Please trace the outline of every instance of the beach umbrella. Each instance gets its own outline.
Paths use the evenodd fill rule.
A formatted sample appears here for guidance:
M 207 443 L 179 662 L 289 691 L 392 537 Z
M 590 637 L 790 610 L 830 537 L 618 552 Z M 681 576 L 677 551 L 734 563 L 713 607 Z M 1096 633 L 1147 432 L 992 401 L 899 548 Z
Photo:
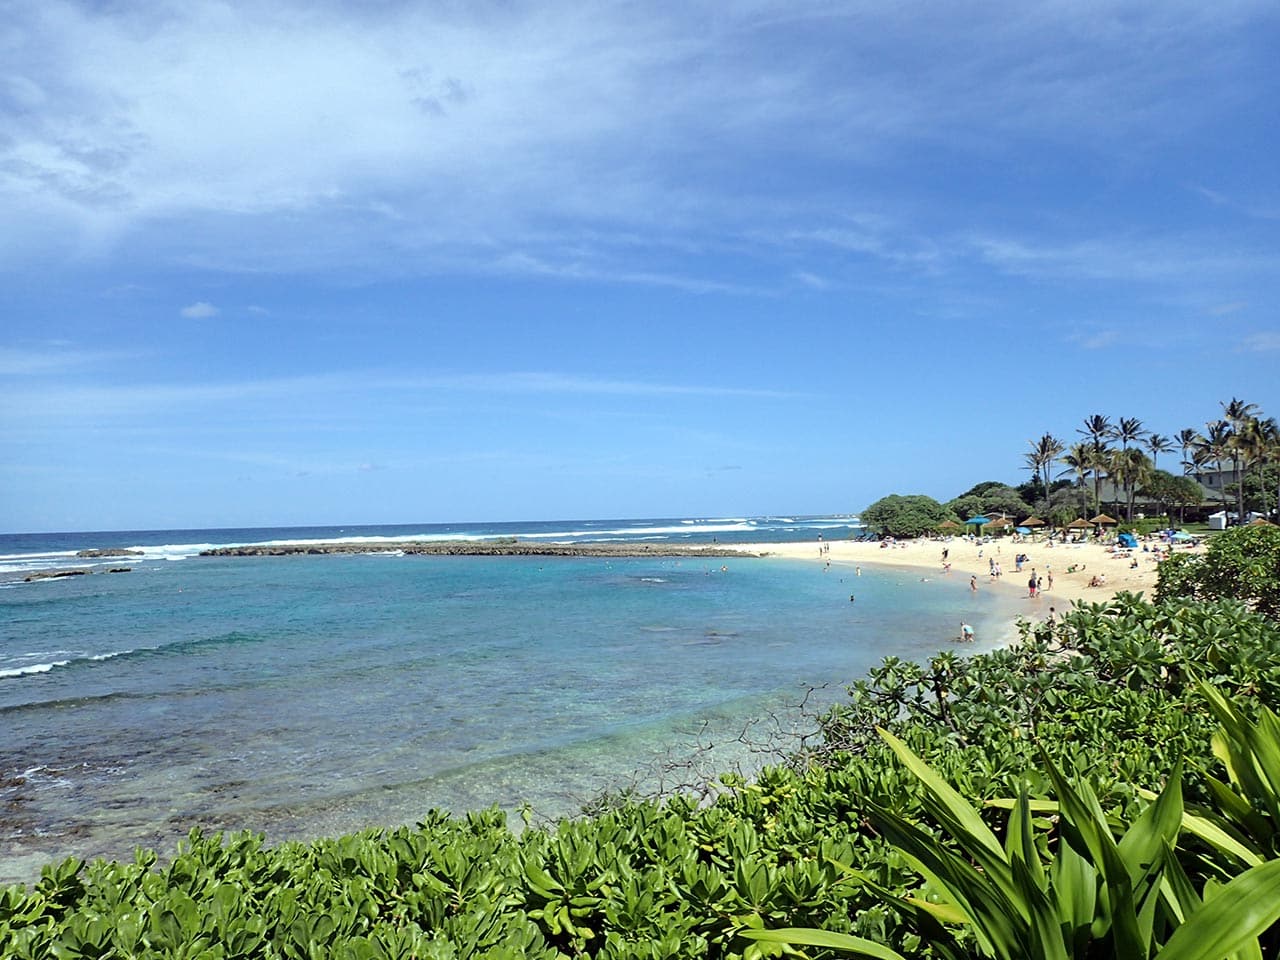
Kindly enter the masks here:
M 1024 526 L 1019 526 L 1015 528 L 1015 532 L 1021 535 L 1027 535 L 1031 533 L 1031 531 L 1028 527 Z
M 990 518 L 983 516 L 975 516 L 965 521 L 965 525 L 975 525 L 980 526 L 985 525 L 991 522 Z
M 1069 529 L 1089 529 L 1091 525 L 1089 521 L 1087 521 L 1082 518 L 1076 518 L 1065 526 Z
M 1033 516 L 1023 520 L 1021 526 L 1024 527 L 1033 527 L 1044 526 L 1045 522 Z
M 1191 540 L 1195 538 L 1184 530 L 1183 530 L 1173 534 L 1172 539 L 1182 541 Z
M 961 529 L 961 525 L 952 520 L 948 519 L 938 525 L 938 529 Z
M 1106 525 L 1117 525 L 1118 521 L 1105 514 L 1100 514 L 1088 521 L 1093 524 Z
M 1262 517 L 1256 517 L 1247 525 L 1254 526 L 1276 526 L 1268 520 Z

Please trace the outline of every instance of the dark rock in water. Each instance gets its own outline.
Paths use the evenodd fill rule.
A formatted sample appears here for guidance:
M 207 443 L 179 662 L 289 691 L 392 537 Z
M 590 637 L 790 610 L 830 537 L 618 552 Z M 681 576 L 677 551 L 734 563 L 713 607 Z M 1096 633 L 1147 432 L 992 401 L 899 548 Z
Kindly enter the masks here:
M 254 556 L 323 555 L 389 553 L 399 552 L 409 555 L 462 556 L 621 557 L 755 557 L 754 553 L 717 546 L 659 544 L 518 542 L 510 539 L 493 541 L 415 541 L 368 543 L 280 544 L 225 547 L 202 551 L 199 556 Z
M 65 570 L 43 571 L 31 574 L 24 577 L 24 582 L 29 582 L 47 579 L 56 579 L 77 576 L 88 575 L 91 571 L 87 569 L 71 569 Z
M 132 568 L 130 567 L 116 567 L 114 568 L 110 568 L 105 572 L 112 574 L 116 573 L 120 573 L 131 572 Z
M 140 550 L 135 550 L 123 548 L 96 548 L 78 551 L 76 555 L 79 558 L 103 558 L 133 556 L 143 556 L 144 552 Z

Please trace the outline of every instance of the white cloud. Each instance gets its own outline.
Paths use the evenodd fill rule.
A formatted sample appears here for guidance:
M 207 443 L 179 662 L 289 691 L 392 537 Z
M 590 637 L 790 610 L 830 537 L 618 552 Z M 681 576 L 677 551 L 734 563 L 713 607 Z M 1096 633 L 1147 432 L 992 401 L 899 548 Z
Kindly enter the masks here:
M 220 310 L 211 303 L 204 301 L 199 301 L 180 309 L 180 316 L 190 319 L 202 319 L 211 318 L 219 315 Z
M 1114 330 L 1100 330 L 1090 333 L 1077 333 L 1069 335 L 1066 339 L 1084 349 L 1089 350 L 1105 349 L 1115 344 L 1119 338 L 1118 332 Z
M 66 341 L 48 341 L 41 346 L 29 348 L 19 347 L 0 347 L 0 376 L 40 376 L 58 374 L 116 360 L 130 358 L 131 354 L 119 351 L 94 351 L 78 349 Z
M 1280 331 L 1259 331 L 1245 337 L 1240 347 L 1240 351 L 1256 353 L 1280 351 Z
M 427 270 L 528 252 L 560 274 L 615 279 L 639 283 L 714 284 L 667 269 L 637 268 L 633 251 L 680 237 L 775 228 L 779 212 L 753 202 L 771 186 L 759 175 L 781 156 L 807 156 L 851 171 L 838 189 L 858 193 L 857 171 L 937 148 L 987 159 L 1002 144 L 1032 141 L 1108 151 L 1122 138 L 1127 150 L 1186 126 L 1197 110 L 1181 93 L 1192 82 L 1211 90 L 1233 63 L 1232 31 L 1266 5 L 1175 2 L 1145 8 L 1120 0 L 1085 5 L 994 3 L 982 15 L 939 8 L 927 16 L 889 1 L 842 6 L 762 0 L 750 5 L 583 6 L 565 2 L 470 6 L 376 5 L 376 13 L 336 5 L 138 2 L 120 7 L 49 1 L 16 9 L 0 41 L 7 76 L 0 90 L 0 194 L 16 214 L 0 230 L 0 258 L 17 256 L 34 235 L 80 253 L 110 250 L 129 237 L 140 252 L 226 269 L 320 269 L 336 263 L 366 267 L 387 249 Z M 829 237 L 873 255 L 910 258 L 929 252 L 878 246 L 877 237 Z M 573 235 L 591 249 L 577 261 L 551 255 L 542 240 Z

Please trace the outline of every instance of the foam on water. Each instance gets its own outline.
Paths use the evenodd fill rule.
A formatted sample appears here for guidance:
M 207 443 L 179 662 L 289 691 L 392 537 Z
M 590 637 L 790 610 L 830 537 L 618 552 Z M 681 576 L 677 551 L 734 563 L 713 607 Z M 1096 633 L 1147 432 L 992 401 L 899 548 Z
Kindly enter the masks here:
M 992 589 L 971 596 L 966 582 L 922 581 L 907 571 L 863 568 L 856 607 L 848 602 L 850 583 L 841 569 L 785 559 L 432 557 L 412 556 L 238 557 L 158 562 L 218 542 L 289 542 L 290 530 L 222 536 L 206 530 L 68 540 L 76 548 L 139 543 L 149 559 L 128 558 L 135 573 L 21 584 L 0 594 L 0 800 L 7 814 L 0 835 L 0 882 L 30 879 L 35 856 L 130 856 L 134 844 L 169 848 L 192 827 L 262 830 L 276 840 L 418 819 L 430 805 L 460 810 L 497 803 L 510 810 L 528 801 L 539 815 L 559 816 L 642 770 L 660 782 L 669 752 L 687 747 L 706 726 L 715 742 L 732 743 L 745 722 L 799 700 L 810 683 L 833 697 L 887 653 L 918 659 L 945 645 L 962 617 L 989 643 L 1028 601 Z M 511 536 L 516 529 L 679 539 L 732 523 L 720 520 L 614 521 L 480 527 L 307 530 L 312 540 L 336 534 L 407 539 L 412 533 Z M 811 540 L 812 522 L 765 518 L 743 537 L 783 528 Z M 61 552 L 63 544 L 34 543 L 33 553 Z

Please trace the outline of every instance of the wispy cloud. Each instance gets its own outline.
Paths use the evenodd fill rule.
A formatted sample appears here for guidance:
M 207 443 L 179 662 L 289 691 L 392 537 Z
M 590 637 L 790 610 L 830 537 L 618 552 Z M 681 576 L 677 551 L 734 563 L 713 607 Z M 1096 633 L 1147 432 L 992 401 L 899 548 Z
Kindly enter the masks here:
M 30 377 L 62 374 L 127 358 L 134 355 L 121 351 L 110 351 L 78 349 L 68 343 L 50 343 L 37 347 L 0 347 L 0 376 Z
M 1122 0 L 1087 5 L 994 3 L 983 16 L 939 10 L 924 19 L 887 0 L 846 7 L 769 0 L 732 8 L 699 4 L 637 8 L 552 2 L 496 8 L 377 5 L 377 15 L 341 5 L 238 5 L 202 0 L 176 7 L 156 0 L 120 7 L 51 1 L 15 9 L 0 43 L 8 71 L 0 101 L 0 190 L 13 214 L 0 229 L 0 258 L 39 243 L 58 252 L 111 249 L 128 239 L 143 256 L 243 270 L 373 269 L 375 248 L 427 272 L 465 262 L 561 277 L 715 291 L 735 284 L 704 269 L 659 269 L 635 256 L 682 238 L 775 231 L 791 218 L 790 203 L 759 203 L 777 159 L 801 155 L 850 169 L 839 189 L 855 202 L 884 191 L 856 186 L 862 170 L 889 170 L 925 149 L 987 160 L 996 143 L 1071 143 L 1083 150 L 1153 143 L 1191 111 L 1184 90 L 1231 84 L 1230 60 L 1196 56 L 1266 9 L 1256 2 L 1215 5 L 1212 15 L 1192 1 L 1138 8 Z M 826 242 L 871 256 L 918 263 L 934 255 L 927 247 L 891 246 L 855 225 L 827 235 Z M 588 241 L 591 255 L 566 260 L 540 241 L 568 233 Z M 1013 251 L 987 251 L 1006 265 L 1045 269 Z M 799 201 L 824 199 L 821 185 Z
M 203 301 L 199 301 L 182 308 L 179 312 L 182 317 L 189 319 L 205 319 L 214 317 L 220 314 L 219 309 L 209 302 Z
M 171 414 L 268 404 L 271 410 L 290 416 L 309 416 L 319 403 L 342 405 L 358 397 L 365 405 L 379 397 L 412 398 L 415 403 L 434 395 L 466 394 L 534 396 L 609 396 L 631 398 L 733 398 L 780 399 L 796 396 L 792 392 L 764 388 L 600 378 L 552 372 L 521 372 L 408 376 L 380 371 L 357 371 L 237 381 L 106 385 L 42 384 L 38 390 L 12 390 L 7 398 L 6 414 L 46 422 L 70 417 L 71 422 L 100 421 L 163 410 Z M 36 358 L 13 357 L 13 365 L 20 373 L 39 370 Z
M 1249 304 L 1247 301 L 1234 301 L 1215 305 L 1209 308 L 1208 313 L 1213 316 L 1225 316 L 1237 313 L 1247 308 Z
M 1240 352 L 1263 353 L 1280 351 L 1280 331 L 1259 331 L 1245 337 L 1239 348 Z
M 1075 344 L 1084 350 L 1101 350 L 1112 346 L 1119 340 L 1119 333 L 1114 330 L 1100 330 L 1090 333 L 1074 333 L 1067 336 L 1067 341 Z

